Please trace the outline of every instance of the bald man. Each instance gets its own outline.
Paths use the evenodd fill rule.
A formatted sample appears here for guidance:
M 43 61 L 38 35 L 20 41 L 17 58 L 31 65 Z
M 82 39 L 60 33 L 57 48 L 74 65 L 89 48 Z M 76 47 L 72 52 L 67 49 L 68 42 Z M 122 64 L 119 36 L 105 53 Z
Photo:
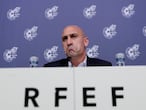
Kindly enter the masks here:
M 45 64 L 44 67 L 77 67 L 81 66 L 79 67 L 94 66 L 112 66 L 112 64 L 110 62 L 103 60 L 95 58 L 89 58 L 86 53 L 86 47 L 87 47 L 89 43 L 89 39 L 88 38 L 85 34 L 84 32 L 79 26 L 75 25 L 70 25 L 65 27 L 62 33 L 62 43 L 65 53 L 67 57 L 68 58 L 63 59 L 53 62 Z

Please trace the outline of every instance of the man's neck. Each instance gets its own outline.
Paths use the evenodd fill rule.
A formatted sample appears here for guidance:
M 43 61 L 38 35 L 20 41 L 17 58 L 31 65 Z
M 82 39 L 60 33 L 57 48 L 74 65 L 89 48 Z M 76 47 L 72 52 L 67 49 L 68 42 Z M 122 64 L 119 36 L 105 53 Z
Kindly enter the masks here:
M 75 57 L 70 59 L 70 63 L 71 62 L 73 66 L 77 67 L 80 63 L 84 61 L 86 57 L 86 55 L 83 56 L 75 58 L 77 57 Z

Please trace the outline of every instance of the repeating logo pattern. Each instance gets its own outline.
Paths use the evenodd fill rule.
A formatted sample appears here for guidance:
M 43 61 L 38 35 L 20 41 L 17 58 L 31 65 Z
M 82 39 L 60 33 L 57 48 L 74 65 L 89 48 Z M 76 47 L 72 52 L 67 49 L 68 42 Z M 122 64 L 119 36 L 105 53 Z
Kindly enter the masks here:
M 116 36 L 117 32 L 116 31 L 116 25 L 113 24 L 109 27 L 105 27 L 103 30 L 103 35 L 106 37 L 104 38 L 111 39 L 115 36 Z
M 23 6 L 20 6 L 16 5 L 16 1 L 11 4 L 13 8 L 9 7 L 9 4 L 6 8 L 6 13 L 4 8 L 2 11 L 4 10 L 4 17 L 2 12 L 1 16 L 0 25 L 3 20 L 6 25 L 0 27 L 6 32 L 0 31 L 0 34 L 1 40 L 0 45 L 2 41 L 2 47 L 4 47 L 4 50 L 1 55 L 2 59 L 3 60 L 7 63 L 16 61 L 18 60 L 14 60 L 17 58 L 18 47 L 21 48 L 19 47 L 21 46 L 16 47 L 14 43 L 10 49 L 5 49 L 5 45 L 10 45 L 6 43 L 4 45 L 3 40 L 4 38 L 5 42 L 7 40 L 11 40 L 7 38 L 11 36 L 7 36 L 7 31 L 11 34 L 14 39 L 18 39 L 15 37 L 22 37 L 23 40 L 32 41 L 34 42 L 30 42 L 30 46 L 32 45 L 36 45 L 34 39 L 36 39 L 38 35 L 42 36 L 41 33 L 43 31 L 37 31 L 40 30 L 45 30 L 46 33 L 46 29 L 52 29 L 52 27 L 56 26 L 55 22 L 53 20 L 58 17 L 62 16 L 62 18 L 58 19 L 57 23 L 62 24 L 59 26 L 70 23 L 74 22 L 74 18 L 70 18 L 66 13 L 63 13 L 65 8 L 63 6 L 67 5 L 61 5 L 59 4 L 50 6 L 44 9 L 44 6 L 43 6 L 39 8 L 44 10 L 41 13 L 33 12 L 29 10 L 26 11 L 27 7 Z M 133 3 L 129 3 L 124 5 L 120 7 L 116 7 L 116 5 L 113 5 L 113 9 L 119 8 L 117 14 L 117 10 L 116 9 L 116 13 L 111 13 L 111 17 L 107 9 L 112 8 L 107 5 L 106 7 L 101 7 L 97 6 L 98 3 L 92 1 L 92 4 L 88 2 L 78 5 L 81 7 L 77 9 L 71 5 L 71 8 L 65 9 L 67 10 L 70 16 L 70 13 L 74 15 L 74 17 L 78 19 L 78 15 L 81 15 L 83 17 L 81 21 L 83 21 L 87 27 L 81 26 L 84 28 L 91 29 L 99 27 L 103 25 L 106 25 L 101 30 L 99 34 L 103 34 L 104 38 L 111 40 L 106 40 L 106 44 L 108 41 L 111 47 L 113 46 L 113 45 L 118 47 L 118 42 L 116 42 L 120 38 L 127 34 L 128 33 L 123 33 L 127 28 L 123 27 L 125 26 L 130 25 L 132 24 L 127 24 L 130 22 L 123 22 L 123 26 L 119 26 L 119 22 L 120 24 L 124 21 L 132 21 L 135 16 L 137 20 L 142 20 L 146 17 L 144 11 L 141 11 L 141 15 L 142 19 L 137 19 L 139 17 L 138 14 L 135 14 L 139 7 L 137 4 L 138 1 Z M 144 48 L 144 43 L 140 44 L 137 40 L 137 44 L 135 44 L 129 47 L 129 44 L 123 44 L 128 46 L 122 50 L 125 52 L 113 53 L 117 55 L 113 57 L 111 56 L 110 56 L 112 52 L 109 53 L 110 57 L 114 58 L 113 61 L 116 60 L 116 63 L 112 65 L 117 65 L 122 66 L 126 64 L 126 58 L 129 58 L 128 62 L 133 62 L 138 60 L 135 59 L 141 58 L 140 55 L 143 55 L 144 50 L 139 51 L 140 47 L 140 46 Z M 42 57 L 39 56 L 41 52 L 40 51 L 39 55 L 34 56 L 30 56 L 30 58 L 27 65 L 26 66 L 34 67 L 39 66 L 39 63 L 41 63 L 37 61 L 42 58 L 49 62 L 53 61 L 58 57 L 63 57 L 58 55 L 58 45 L 55 46 L 51 45 L 51 47 L 45 47 L 45 49 L 43 49 Z M 100 45 L 94 45 L 90 48 L 87 48 L 87 55 L 90 57 L 95 58 L 99 57 L 99 49 Z M 130 34 L 134 34 L 138 32 L 141 32 L 141 36 L 133 36 L 145 39 L 146 35 L 146 24 L 145 24 L 141 21 L 140 21 L 138 26 L 144 26 L 142 27 L 136 27 L 138 29 L 137 32 L 131 31 L 132 33 Z M 22 36 L 18 36 L 17 34 L 13 34 L 18 32 L 17 28 L 18 27 L 23 28 L 18 31 L 22 31 Z M 115 19 L 111 20 L 113 14 L 117 17 L 121 17 L 117 23 Z M 45 23 L 40 20 L 43 20 L 48 23 L 48 26 L 40 25 L 38 24 L 41 23 Z M 92 38 L 92 36 L 91 40 L 98 40 L 98 38 L 93 36 L 97 36 L 95 31 Z M 24 24 L 25 22 L 25 26 L 29 26 L 31 23 L 32 27 L 24 28 L 22 24 Z M 52 33 L 56 32 L 60 33 L 58 31 L 54 30 L 50 35 L 46 35 L 47 37 L 51 36 Z M 105 16 L 103 21 L 101 18 L 100 14 Z M 20 19 L 18 18 L 23 17 L 25 18 L 26 14 L 27 15 L 27 19 Z M 28 22 L 28 19 L 34 20 L 34 22 Z M 97 7 L 99 8 L 98 12 L 100 13 L 98 16 L 97 13 Z M 66 21 L 62 23 L 63 18 L 64 17 Z M 80 22 L 76 22 L 76 24 L 80 26 Z M 40 37 L 40 43 L 43 43 L 43 41 Z M 40 18 L 36 19 L 37 15 L 36 16 L 37 13 Z M 49 0 L 50 5 L 51 3 L 55 4 L 50 0 Z M 115 44 L 111 45 L 111 44 L 114 40 Z M 3 0 L 3 2 L 7 2 L 7 0 Z M 30 53 L 35 54 L 31 50 Z M 52 23 L 53 23 L 53 21 L 55 25 L 49 24 Z M 18 26 L 15 28 L 15 25 L 20 25 Z M 95 19 L 91 19 L 95 17 L 97 18 Z M 13 43 L 16 41 L 10 41 Z M 103 53 L 100 53 L 101 57 Z M 40 15 L 45 15 L 43 16 L 40 17 Z M 119 28 L 117 32 L 117 27 Z M 135 27 L 132 27 L 132 29 L 134 28 L 135 30 Z M 118 32 L 118 38 L 117 36 L 116 38 L 117 34 Z M 86 25 L 89 24 L 89 27 Z M 131 27 L 128 29 L 131 30 Z M 72 9 L 74 13 L 72 13 Z M 18 21 L 20 22 L 16 22 L 16 20 Z M 101 23 L 99 22 L 97 21 L 101 21 Z M 15 29 L 11 29 L 14 27 Z M 1 63 L 0 61 L 0 65 L 2 65 Z M 89 36 L 87 37 L 90 37 L 90 33 Z M 22 51 L 19 52 L 23 52 L 23 49 Z M 126 36 L 123 37 L 126 38 Z M 129 36 L 128 39 L 130 39 Z M 67 19 L 65 18 L 68 17 Z M 124 19 L 127 18 L 129 19 Z M 36 21 L 39 20 L 41 21 Z M 96 22 L 95 24 L 93 23 Z M 11 32 L 14 31 L 16 32 Z M 41 44 L 40 47 L 42 46 Z
M 38 34 L 37 35 L 38 27 L 39 26 L 34 26 L 30 29 L 26 29 L 24 32 L 24 38 L 29 41 L 32 41 Z
M 51 62 L 49 61 L 53 61 L 56 57 L 57 59 L 58 53 L 57 54 L 58 48 L 58 46 L 54 46 L 50 49 L 46 49 L 44 52 L 44 56 L 45 60 Z
M 132 17 L 135 13 L 134 6 L 136 5 L 132 4 L 130 4 L 126 7 L 124 6 L 121 11 L 123 16 L 127 18 L 128 18 Z
M 45 11 L 45 15 L 47 19 L 52 20 L 58 15 L 58 8 L 60 7 L 56 6 L 51 7 L 53 8 L 47 8 Z
M 99 55 L 99 51 L 98 53 L 99 47 L 98 45 L 93 45 L 93 47 L 91 48 L 87 48 L 87 55 L 92 58 L 97 58 Z
M 128 47 L 126 50 L 126 54 L 129 59 L 134 60 L 140 55 L 139 49 L 140 45 L 139 44 L 135 44 L 131 47 Z
M 6 62 L 12 62 L 15 58 L 16 60 L 17 54 L 18 47 L 13 47 L 10 49 L 6 49 L 3 54 L 3 57 Z
M 83 15 L 86 17 L 84 18 L 90 19 L 94 16 L 96 15 L 96 5 L 91 5 L 90 7 L 84 8 L 83 13 Z
M 20 13 L 21 7 L 17 7 L 13 9 L 9 9 L 7 13 L 7 18 L 12 21 L 19 17 L 20 15 Z

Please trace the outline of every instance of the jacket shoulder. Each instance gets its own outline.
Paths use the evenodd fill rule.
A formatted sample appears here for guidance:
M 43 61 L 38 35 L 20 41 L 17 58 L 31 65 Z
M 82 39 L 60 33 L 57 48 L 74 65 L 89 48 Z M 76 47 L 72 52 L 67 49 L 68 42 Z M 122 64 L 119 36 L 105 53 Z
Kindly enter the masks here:
M 50 62 L 46 64 L 44 64 L 44 67 L 63 67 L 68 66 L 68 60 L 66 59 L 60 59 L 62 60 L 53 61 L 55 62 Z
M 108 61 L 96 58 L 88 58 L 88 66 L 112 66 L 112 63 Z

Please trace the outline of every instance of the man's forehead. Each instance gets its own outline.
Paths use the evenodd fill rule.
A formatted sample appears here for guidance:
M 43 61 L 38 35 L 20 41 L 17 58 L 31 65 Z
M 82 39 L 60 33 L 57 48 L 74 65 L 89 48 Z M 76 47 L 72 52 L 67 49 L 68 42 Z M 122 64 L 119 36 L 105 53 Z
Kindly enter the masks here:
M 74 31 L 69 31 L 67 32 L 66 32 L 61 35 L 66 36 L 73 34 L 78 34 L 78 32 Z
M 79 33 L 82 33 L 81 29 L 79 27 L 75 26 L 69 26 L 65 28 L 62 34 L 65 35 L 77 33 L 75 34 Z

